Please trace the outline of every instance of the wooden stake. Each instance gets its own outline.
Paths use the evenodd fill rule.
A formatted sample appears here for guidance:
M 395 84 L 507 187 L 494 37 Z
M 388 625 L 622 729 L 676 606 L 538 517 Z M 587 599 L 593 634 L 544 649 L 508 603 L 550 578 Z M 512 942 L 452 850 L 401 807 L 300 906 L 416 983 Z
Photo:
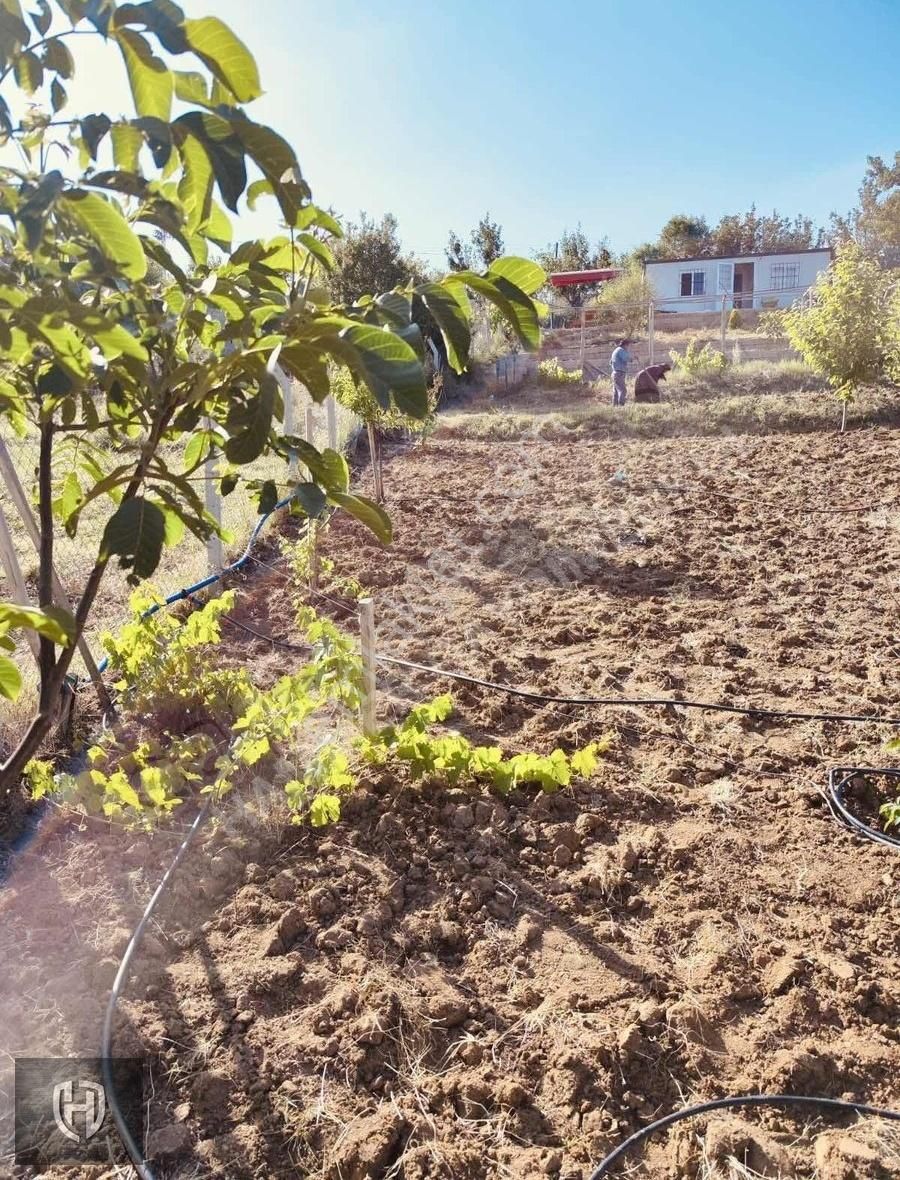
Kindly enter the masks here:
M 311 403 L 306 407 L 305 414 L 305 438 L 311 445 L 315 446 L 315 425 L 313 405 Z
M 327 436 L 327 444 L 329 449 L 333 450 L 337 450 L 338 444 L 336 411 L 336 404 L 333 396 L 329 395 L 326 399 L 325 404 Z
M 38 555 L 41 551 L 40 532 L 9 452 L 4 441 L 0 437 L 0 475 L 3 479 L 13 503 Z M 77 645 L 87 671 L 98 695 L 101 707 L 106 712 L 110 707 L 110 701 L 98 669 L 86 640 L 82 634 Z M 54 598 L 57 604 L 71 611 L 71 604 L 55 569 L 52 572 Z
M 586 309 L 583 304 L 580 311 L 580 354 L 579 363 L 581 368 L 583 369 L 585 357 L 586 331 Z
M 363 732 L 367 737 L 376 733 L 376 644 L 374 614 L 374 602 L 372 598 L 359 599 L 359 620 L 361 653 L 363 668 L 363 692 L 361 706 L 361 720 Z
M 0 559 L 10 590 L 12 601 L 22 606 L 30 606 L 26 585 L 19 564 L 6 518 L 1 506 L 0 508 Z M 31 630 L 25 630 L 24 635 L 35 659 L 39 660 L 40 645 L 37 634 Z
M 318 591 L 319 585 L 319 566 L 318 521 L 310 517 L 308 524 L 308 555 L 309 577 L 309 589 L 314 592 Z
M 367 428 L 371 465 L 372 463 L 375 496 L 376 502 L 382 504 L 384 499 L 380 449 L 378 441 L 377 431 L 373 422 L 367 422 Z

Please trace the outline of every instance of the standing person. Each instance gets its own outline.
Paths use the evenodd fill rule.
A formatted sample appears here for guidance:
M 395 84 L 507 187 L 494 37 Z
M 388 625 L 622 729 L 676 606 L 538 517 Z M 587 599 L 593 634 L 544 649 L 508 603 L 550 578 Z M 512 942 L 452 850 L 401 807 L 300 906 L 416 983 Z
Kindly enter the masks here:
M 635 382 L 634 394 L 636 403 L 648 403 L 659 404 L 661 393 L 658 382 L 665 380 L 665 374 L 671 370 L 672 366 L 668 362 L 664 364 L 649 366 L 638 373 Z
M 633 359 L 627 347 L 631 342 L 627 337 L 617 341 L 617 346 L 611 354 L 611 364 L 613 383 L 613 395 L 612 402 L 613 406 L 624 406 L 627 394 L 626 377 L 628 364 Z

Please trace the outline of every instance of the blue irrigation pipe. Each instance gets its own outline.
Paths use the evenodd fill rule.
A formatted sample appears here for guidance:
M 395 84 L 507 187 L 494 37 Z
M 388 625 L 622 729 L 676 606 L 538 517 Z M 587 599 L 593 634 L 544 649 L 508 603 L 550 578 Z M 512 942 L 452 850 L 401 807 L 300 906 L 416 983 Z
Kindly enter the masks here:
M 290 495 L 277 502 L 271 510 L 260 517 L 253 529 L 244 551 L 239 558 L 216 573 L 211 574 L 188 587 L 180 589 L 159 602 L 154 604 L 142 612 L 141 619 L 147 619 L 162 609 L 184 600 L 221 580 L 225 577 L 238 571 L 250 560 L 253 547 L 263 527 L 275 513 L 291 504 L 296 496 Z M 101 675 L 109 665 L 109 657 L 105 657 L 98 666 L 98 670 Z

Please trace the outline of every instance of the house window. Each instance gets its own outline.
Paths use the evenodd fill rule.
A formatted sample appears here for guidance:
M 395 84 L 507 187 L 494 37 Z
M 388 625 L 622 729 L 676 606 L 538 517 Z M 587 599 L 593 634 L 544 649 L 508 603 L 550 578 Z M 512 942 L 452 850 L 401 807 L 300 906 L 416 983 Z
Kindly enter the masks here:
M 800 268 L 799 263 L 779 263 L 771 265 L 771 287 L 775 290 L 790 290 L 800 286 Z
M 705 294 L 705 271 L 701 270 L 681 271 L 681 296 L 696 296 Z

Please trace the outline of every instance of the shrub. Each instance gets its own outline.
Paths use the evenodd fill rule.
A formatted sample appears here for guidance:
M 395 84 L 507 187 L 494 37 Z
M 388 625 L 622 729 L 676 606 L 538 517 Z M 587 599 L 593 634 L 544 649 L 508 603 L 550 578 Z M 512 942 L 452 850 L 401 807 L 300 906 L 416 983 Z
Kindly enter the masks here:
M 616 278 L 604 284 L 593 304 L 600 312 L 600 322 L 615 324 L 622 335 L 631 338 L 639 335 L 647 330 L 649 302 L 656 296 L 641 267 L 630 267 Z
M 583 369 L 567 370 L 561 364 L 558 358 L 554 358 L 543 361 L 538 364 L 538 371 L 541 382 L 546 386 L 555 387 L 563 387 L 582 382 L 583 378 Z
M 689 342 L 685 352 L 681 354 L 674 350 L 670 351 L 670 356 L 674 371 L 689 376 L 705 376 L 719 374 L 725 371 L 728 364 L 727 359 L 723 353 L 712 348 L 709 342 L 700 348 L 700 341 L 695 338 Z
M 888 274 L 855 243 L 848 243 L 841 250 L 837 259 L 816 284 L 811 306 L 796 305 L 783 313 L 784 330 L 788 339 L 813 371 L 824 376 L 843 402 L 850 401 L 859 385 L 875 382 L 883 373 L 891 350 L 890 309 Z
M 743 325 L 743 318 L 738 308 L 733 308 L 728 319 L 728 328 L 734 330 L 740 329 Z

